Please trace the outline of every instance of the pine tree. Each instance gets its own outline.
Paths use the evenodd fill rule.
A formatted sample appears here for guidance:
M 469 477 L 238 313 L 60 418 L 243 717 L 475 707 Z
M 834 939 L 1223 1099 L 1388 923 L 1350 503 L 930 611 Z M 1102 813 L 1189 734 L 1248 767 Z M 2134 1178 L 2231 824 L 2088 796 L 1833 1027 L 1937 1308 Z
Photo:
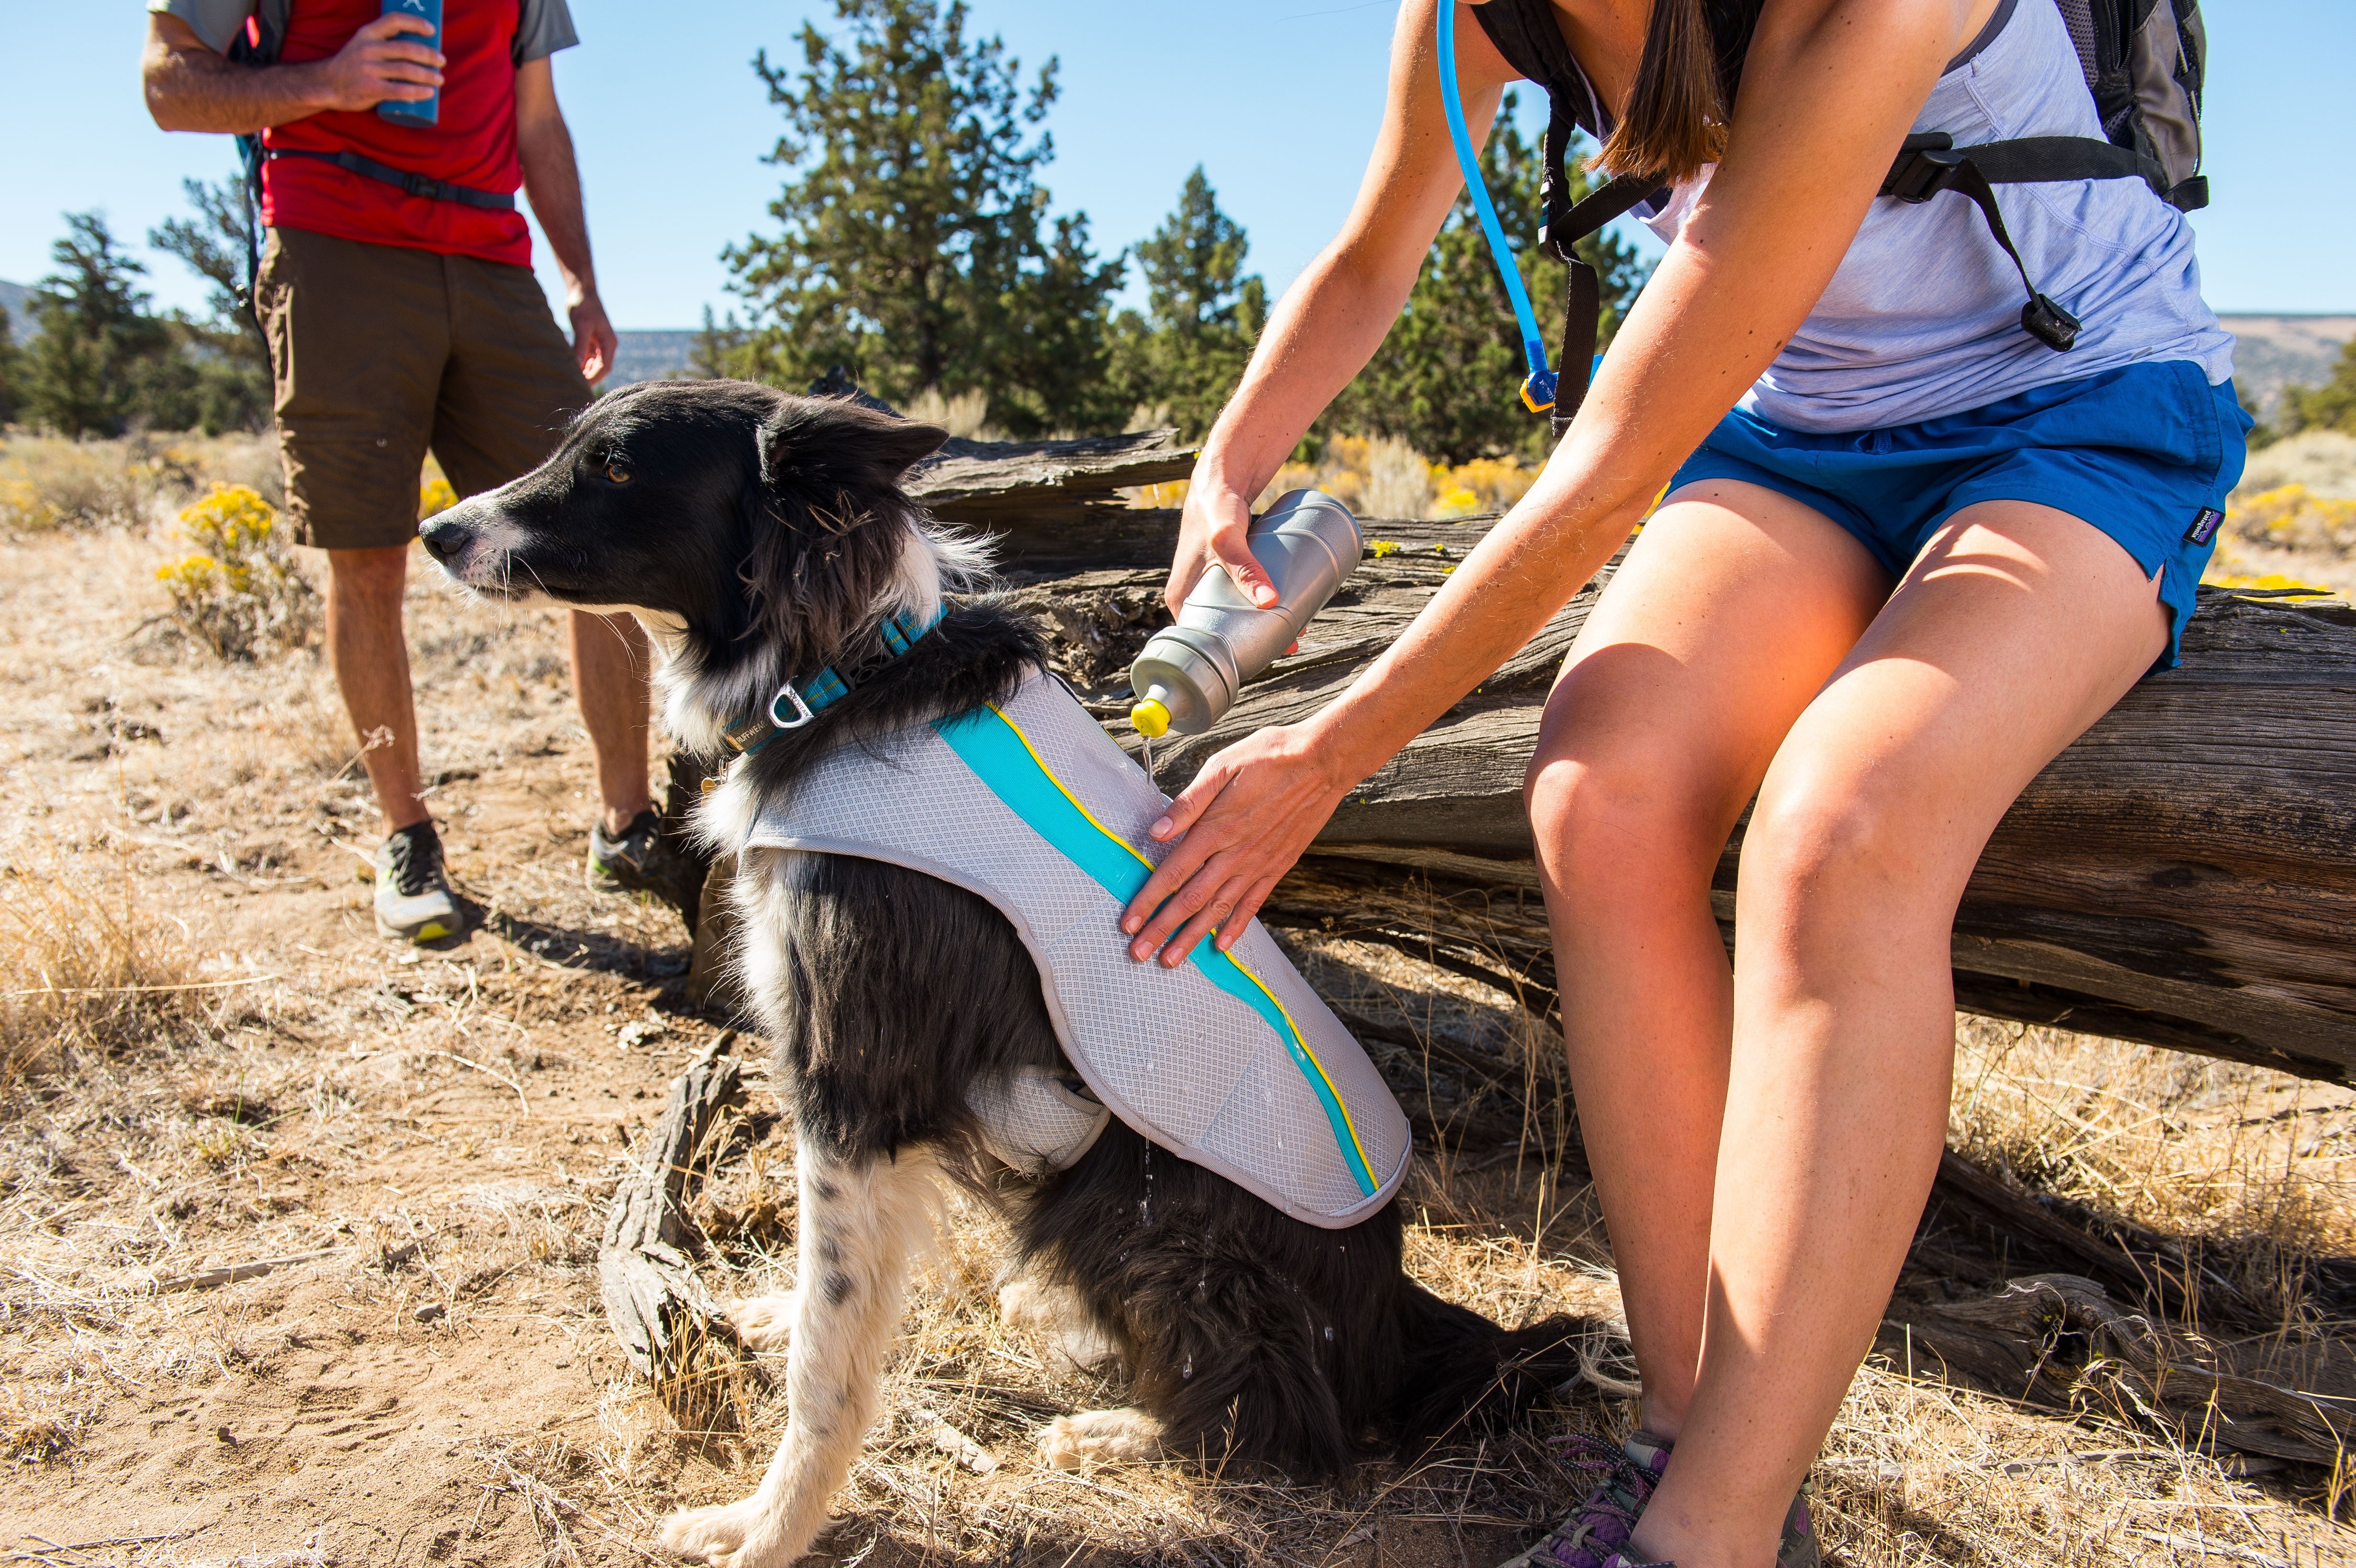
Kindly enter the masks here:
M 71 437 L 121 434 L 160 399 L 167 404 L 178 390 L 176 346 L 168 324 L 147 311 L 151 297 L 137 283 L 145 266 L 122 251 L 99 213 L 67 214 L 68 234 L 51 247 L 58 272 L 40 280 L 30 303 L 41 333 L 28 347 L 22 399 L 24 417 Z
M 1246 231 L 1217 206 L 1216 194 L 1198 165 L 1183 186 L 1178 205 L 1135 253 L 1148 287 L 1148 313 L 1123 311 L 1113 325 L 1112 378 L 1122 399 L 1151 417 L 1173 419 L 1188 441 L 1202 437 L 1233 390 L 1266 322 L 1268 304 L 1263 279 L 1240 275 L 1249 245 Z
M 252 231 L 241 193 L 234 180 L 213 186 L 186 178 L 182 187 L 196 218 L 171 218 L 148 233 L 149 245 L 177 257 L 211 285 L 208 322 L 177 321 L 195 368 L 194 423 L 210 435 L 227 429 L 253 429 L 268 422 L 273 392 L 267 346 L 253 313 L 241 304 Z
M 1513 452 L 1540 461 L 1552 443 L 1547 421 L 1525 410 L 1516 393 L 1527 370 L 1517 325 L 1468 193 L 1461 196 L 1437 239 L 1406 307 L 1376 357 L 1320 421 L 1318 432 L 1376 432 L 1402 438 L 1422 454 L 1452 464 Z M 1537 245 L 1543 150 L 1520 133 L 1513 120 L 1516 94 L 1507 93 L 1482 157 L 1484 176 L 1527 290 L 1554 354 L 1568 269 Z M 1576 252 L 1599 272 L 1601 303 L 1599 347 L 1609 342 L 1644 275 L 1634 251 L 1614 236 L 1598 235 L 1578 242 Z M 1574 144 L 1567 174 L 1573 201 L 1599 183 L 1579 166 L 1583 146 Z
M 1123 273 L 1124 258 L 1101 261 L 1092 253 L 1085 214 L 1055 218 L 1038 176 L 1054 156 L 1053 137 L 1039 128 L 1056 96 L 1056 63 L 1051 59 L 1026 88 L 999 38 L 970 39 L 963 0 L 835 0 L 844 46 L 806 23 L 799 36 L 799 72 L 759 56 L 755 64 L 787 125 L 768 160 L 791 171 L 770 211 L 783 228 L 775 237 L 754 236 L 723 252 L 751 313 L 748 337 L 722 357 L 726 369 L 796 387 L 841 364 L 866 389 L 901 404 L 928 388 L 949 397 L 979 389 L 990 398 L 994 421 L 1021 435 L 1104 420 L 1107 299 Z

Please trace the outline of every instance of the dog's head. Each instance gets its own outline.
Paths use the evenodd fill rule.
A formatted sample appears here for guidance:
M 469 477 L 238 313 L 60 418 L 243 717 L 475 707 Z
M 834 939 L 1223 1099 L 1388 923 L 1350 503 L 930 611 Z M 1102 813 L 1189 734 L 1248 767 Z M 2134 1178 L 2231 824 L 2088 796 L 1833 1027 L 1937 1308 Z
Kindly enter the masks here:
M 423 543 L 453 581 L 489 597 L 635 612 L 665 647 L 671 726 L 692 744 L 708 741 L 729 718 L 860 647 L 892 613 L 929 619 L 946 590 L 964 589 L 988 571 L 984 549 L 934 524 L 902 489 L 904 475 L 947 439 L 944 431 L 837 400 L 797 398 L 747 382 L 647 383 L 605 397 L 579 416 L 552 456 L 529 475 L 431 517 L 421 529 Z

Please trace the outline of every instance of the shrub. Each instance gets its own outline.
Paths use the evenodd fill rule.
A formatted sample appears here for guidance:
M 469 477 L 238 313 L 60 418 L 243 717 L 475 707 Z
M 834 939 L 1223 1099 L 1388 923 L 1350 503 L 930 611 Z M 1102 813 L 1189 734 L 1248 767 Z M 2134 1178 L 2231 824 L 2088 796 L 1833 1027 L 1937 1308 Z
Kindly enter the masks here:
M 196 549 L 182 559 L 158 568 L 157 574 L 171 593 L 174 615 L 183 633 L 223 659 L 252 659 L 265 651 L 310 645 L 321 624 L 319 594 L 296 569 L 277 531 L 275 511 L 255 490 L 240 485 L 220 487 L 179 514 L 180 530 Z
M 2261 493 L 2233 507 L 2229 517 L 2234 533 L 2244 540 L 2277 549 L 2314 552 L 2345 557 L 2356 555 L 2356 500 L 2336 500 L 2317 496 L 2303 485 L 2292 482 Z

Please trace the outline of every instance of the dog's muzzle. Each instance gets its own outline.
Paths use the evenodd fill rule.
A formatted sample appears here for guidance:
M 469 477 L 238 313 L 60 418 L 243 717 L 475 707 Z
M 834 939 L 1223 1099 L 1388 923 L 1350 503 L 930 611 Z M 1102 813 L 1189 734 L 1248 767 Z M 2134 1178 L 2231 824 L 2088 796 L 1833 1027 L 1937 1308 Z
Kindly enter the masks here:
M 493 536 L 499 531 L 494 519 L 482 517 L 471 502 L 463 502 L 423 522 L 419 532 L 422 544 L 450 579 L 463 586 L 496 592 L 508 592 L 508 585 L 502 582 L 507 549 Z

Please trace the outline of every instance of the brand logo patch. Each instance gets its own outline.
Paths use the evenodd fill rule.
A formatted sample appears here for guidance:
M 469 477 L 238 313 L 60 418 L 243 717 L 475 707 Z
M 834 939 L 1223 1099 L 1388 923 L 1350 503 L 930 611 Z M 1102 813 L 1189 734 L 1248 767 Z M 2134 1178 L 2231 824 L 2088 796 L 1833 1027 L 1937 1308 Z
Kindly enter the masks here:
M 2205 507 L 2199 513 L 2185 535 L 2186 542 L 2198 546 L 2205 546 L 2211 543 L 2224 515 L 2221 510 Z

